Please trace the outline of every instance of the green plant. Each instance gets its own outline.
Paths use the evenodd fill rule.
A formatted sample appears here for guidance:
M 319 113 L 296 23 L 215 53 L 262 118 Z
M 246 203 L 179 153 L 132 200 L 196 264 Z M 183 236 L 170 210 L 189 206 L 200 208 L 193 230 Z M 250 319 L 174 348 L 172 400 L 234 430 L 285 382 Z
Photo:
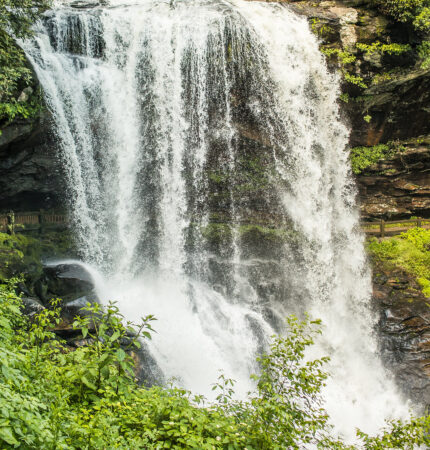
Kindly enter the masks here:
M 430 67 L 430 42 L 428 41 L 423 41 L 418 47 L 418 54 L 421 61 L 421 67 L 422 69 L 426 69 Z
M 366 54 L 373 54 L 375 53 L 382 54 L 386 53 L 390 55 L 399 55 L 406 52 L 411 50 L 411 46 L 408 44 L 402 44 L 396 43 L 384 44 L 379 41 L 376 41 L 370 44 L 358 43 L 355 46 Z
M 369 147 L 356 147 L 352 149 L 350 155 L 351 159 L 351 163 L 352 169 L 355 174 L 358 174 L 371 165 L 393 154 L 394 152 L 389 145 L 384 144 L 380 144 L 375 146 Z
M 322 48 L 321 51 L 327 58 L 331 58 L 336 60 L 340 67 L 345 81 L 349 83 L 357 86 L 364 89 L 367 88 L 367 85 L 362 77 L 353 73 L 353 71 L 348 67 L 356 61 L 356 56 L 349 52 L 336 48 Z
M 428 30 L 430 27 L 430 0 L 374 0 L 375 5 L 384 13 L 392 17 L 399 22 L 411 23 L 416 29 L 424 31 Z
M 25 88 L 31 87 L 32 82 L 32 75 L 23 52 L 15 42 L 15 38 L 26 38 L 32 35 L 31 26 L 49 5 L 51 0 L 1 0 L 0 5 L 0 122 L 8 122 L 17 117 L 27 118 L 36 114 L 40 108 L 40 92 L 30 96 L 29 101 L 19 96 Z
M 72 449 L 133 448 L 263 449 L 302 448 L 306 445 L 336 449 L 350 448 L 332 436 L 329 419 L 321 403 L 321 389 L 327 377 L 323 367 L 328 358 L 313 360 L 306 358 L 307 349 L 321 331 L 319 321 L 299 320 L 294 317 L 287 318 L 286 337 L 274 336 L 270 350 L 259 358 L 260 373 L 254 376 L 256 388 L 245 401 L 233 400 L 234 382 L 222 375 L 213 388 L 220 390 L 217 402 L 210 404 L 202 397 L 180 388 L 155 386 L 151 388 L 139 386 L 133 376 L 134 364 L 130 354 L 138 347 L 139 337 L 150 337 L 152 316 L 145 317 L 137 329 L 124 321 L 114 303 L 105 307 L 87 305 L 75 325 L 86 344 L 73 349 L 57 338 L 54 331 L 59 319 L 58 301 L 50 310 L 45 310 L 31 322 L 21 312 L 22 301 L 14 292 L 15 279 L 8 284 L 0 285 L 0 447 L 6 449 Z M 404 423 L 396 422 L 379 437 L 372 437 L 360 432 L 360 439 L 370 448 L 391 448 L 393 442 L 403 448 L 410 448 L 412 444 L 428 444 L 429 418 L 420 418 Z
M 368 250 L 373 257 L 381 261 L 395 266 L 405 270 L 415 276 L 418 282 L 421 286 L 425 295 L 430 297 L 430 254 L 429 250 L 430 246 L 430 230 L 419 228 L 414 228 L 402 234 L 398 237 L 394 237 L 384 241 L 372 240 L 368 245 Z

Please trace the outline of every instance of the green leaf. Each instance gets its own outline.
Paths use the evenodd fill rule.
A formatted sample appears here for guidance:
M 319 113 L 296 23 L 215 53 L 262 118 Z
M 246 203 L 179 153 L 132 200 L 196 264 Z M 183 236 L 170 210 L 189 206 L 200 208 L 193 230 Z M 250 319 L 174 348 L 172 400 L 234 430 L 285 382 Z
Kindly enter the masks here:
M 116 352 L 116 356 L 118 360 L 119 361 L 121 362 L 122 361 L 126 358 L 126 354 L 122 348 L 119 348 Z
M 82 383 L 88 387 L 93 390 L 97 390 L 97 388 L 94 383 L 93 383 L 90 381 L 84 376 L 82 376 L 81 379 Z
M 19 442 L 15 439 L 12 428 L 8 427 L 1 427 L 0 430 L 0 439 L 4 440 L 6 442 L 11 445 L 19 445 Z

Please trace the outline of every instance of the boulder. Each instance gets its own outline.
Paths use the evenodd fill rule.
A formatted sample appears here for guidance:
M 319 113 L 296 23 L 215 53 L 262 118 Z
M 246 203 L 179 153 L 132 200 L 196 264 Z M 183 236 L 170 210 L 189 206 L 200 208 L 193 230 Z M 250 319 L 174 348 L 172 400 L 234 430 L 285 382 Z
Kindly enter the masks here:
M 74 262 L 69 264 L 48 265 L 43 268 L 43 276 L 36 285 L 37 289 L 37 293 L 43 302 L 48 302 L 53 298 L 62 298 L 64 305 L 72 302 L 76 305 L 84 301 L 83 299 L 96 301 L 96 296 L 94 289 L 93 279 L 90 274 L 86 271 L 84 267 Z
M 22 300 L 23 308 L 22 313 L 27 316 L 31 319 L 37 314 L 43 311 L 45 308 L 39 300 L 35 298 L 29 297 L 23 297 Z

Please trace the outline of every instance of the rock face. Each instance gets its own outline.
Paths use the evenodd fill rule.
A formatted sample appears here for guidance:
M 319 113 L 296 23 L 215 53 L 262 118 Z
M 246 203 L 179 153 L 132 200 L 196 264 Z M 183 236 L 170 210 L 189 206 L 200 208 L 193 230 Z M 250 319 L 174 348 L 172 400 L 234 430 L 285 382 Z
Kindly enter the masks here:
M 363 100 L 359 103 L 349 104 L 346 107 L 352 127 L 351 146 L 372 146 L 382 142 L 397 140 L 406 140 L 418 136 L 430 134 L 430 70 L 417 69 L 400 76 L 394 80 L 372 86 L 365 90 L 362 96 Z M 372 118 L 367 124 L 362 118 L 367 114 Z
M 430 136 L 420 140 L 420 144 L 411 144 L 401 152 L 386 160 L 382 160 L 368 168 L 356 178 L 359 191 L 360 204 L 363 219 L 368 220 L 379 218 L 390 220 L 397 218 L 407 218 L 411 216 L 430 217 Z
M 0 141 L 0 211 L 14 210 L 19 211 L 33 211 L 41 208 L 47 209 L 60 207 L 63 188 L 62 178 L 55 144 L 50 133 L 50 127 L 49 118 L 45 116 L 33 121 L 19 121 L 11 124 L 1 130 Z
M 385 268 L 379 264 L 374 269 L 374 283 L 373 298 L 374 304 L 380 314 L 379 327 L 380 331 L 382 351 L 388 365 L 392 367 L 399 383 L 407 394 L 418 404 L 430 405 L 430 300 L 424 296 L 414 278 L 410 276 L 402 270 Z

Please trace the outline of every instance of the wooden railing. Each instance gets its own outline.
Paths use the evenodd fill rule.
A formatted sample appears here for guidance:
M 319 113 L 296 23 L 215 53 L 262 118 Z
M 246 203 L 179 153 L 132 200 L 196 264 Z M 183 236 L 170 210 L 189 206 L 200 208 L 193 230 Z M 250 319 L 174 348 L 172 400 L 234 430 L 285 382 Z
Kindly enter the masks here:
M 69 222 L 67 214 L 41 210 L 30 212 L 11 212 L 4 214 L 0 214 L 0 232 L 6 232 L 10 234 L 34 230 L 41 232 L 45 229 L 59 228 L 67 226 Z M 361 226 L 364 233 L 369 236 L 385 237 L 399 234 L 413 227 L 420 227 L 430 229 L 430 219 L 414 218 L 414 219 L 387 221 L 362 222 Z
M 15 232 L 19 232 L 35 230 L 42 232 L 45 228 L 50 229 L 60 227 L 68 226 L 68 218 L 66 214 L 49 211 L 39 210 L 41 211 L 25 212 L 11 212 L 4 214 L 0 214 L 0 232 L 6 232 L 13 235 Z
M 419 227 L 427 229 L 430 229 L 430 219 L 415 218 L 411 219 L 403 220 L 386 221 L 382 220 L 373 222 L 362 222 L 361 224 L 363 232 L 370 236 L 377 236 L 382 237 L 398 235 L 399 234 L 406 231 L 411 228 L 415 227 Z

